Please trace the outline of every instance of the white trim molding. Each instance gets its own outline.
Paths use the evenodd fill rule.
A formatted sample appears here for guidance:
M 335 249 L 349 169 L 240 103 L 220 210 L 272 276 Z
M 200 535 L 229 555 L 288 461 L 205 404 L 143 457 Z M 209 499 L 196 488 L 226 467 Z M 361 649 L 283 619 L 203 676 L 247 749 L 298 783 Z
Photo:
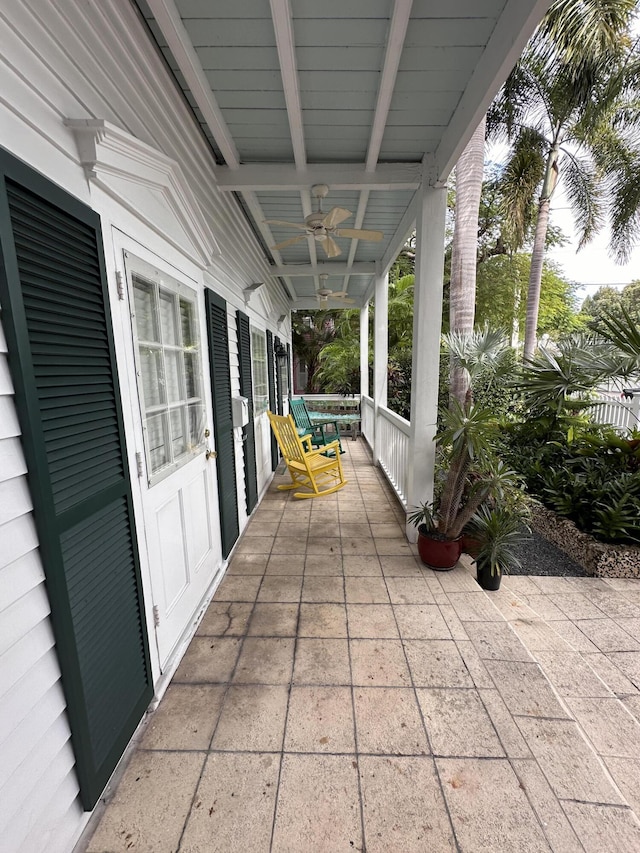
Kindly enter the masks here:
M 102 119 L 66 119 L 64 123 L 74 134 L 81 163 L 89 181 L 117 200 L 170 243 L 190 256 L 203 268 L 209 267 L 216 256 L 220 255 L 220 249 L 203 211 L 177 162 L 118 127 Z

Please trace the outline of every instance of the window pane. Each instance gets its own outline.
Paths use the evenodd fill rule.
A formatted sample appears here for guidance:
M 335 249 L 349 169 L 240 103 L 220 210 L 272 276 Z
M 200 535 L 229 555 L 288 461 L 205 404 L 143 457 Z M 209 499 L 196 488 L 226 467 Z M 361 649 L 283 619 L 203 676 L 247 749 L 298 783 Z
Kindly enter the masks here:
M 166 426 L 165 415 L 161 414 L 148 417 L 146 422 L 147 432 L 147 436 L 152 473 L 154 473 L 168 463 Z
M 162 355 L 160 349 L 153 348 L 142 346 L 140 349 L 140 356 L 141 376 L 144 405 L 147 409 L 165 402 L 164 387 L 162 372 Z
M 181 371 L 181 353 L 173 351 L 165 351 L 166 389 L 168 402 L 171 403 L 179 402 L 183 399 L 181 391 L 180 375 Z
M 191 348 L 197 346 L 198 341 L 195 327 L 194 308 L 194 304 L 180 298 L 180 313 L 182 333 L 182 346 L 185 348 Z
M 188 415 L 189 443 L 190 449 L 194 449 L 201 445 L 204 439 L 204 408 L 202 403 L 197 403 L 188 406 Z
M 268 406 L 268 383 L 266 349 L 266 339 L 265 334 L 256 330 L 252 330 L 252 369 L 254 404 L 254 412 L 256 416 L 267 410 Z
M 134 309 L 138 339 L 143 341 L 152 342 L 159 342 L 156 313 L 154 309 L 153 290 L 153 285 L 134 275 L 133 277 L 134 289 Z
M 184 354 L 185 368 L 186 392 L 187 400 L 196 397 L 200 397 L 200 384 L 199 379 L 200 375 L 198 354 L 193 352 Z
M 144 434 L 146 451 L 151 475 L 167 473 L 187 461 L 190 455 L 204 445 L 205 412 L 202 397 L 203 392 L 202 367 L 199 345 L 198 305 L 195 292 L 140 260 L 127 256 L 127 265 L 131 272 L 131 291 L 135 317 L 134 330 L 136 334 L 138 353 L 137 365 L 139 394 L 145 422 Z
M 160 289 L 160 317 L 163 343 L 166 345 L 177 345 L 178 343 L 175 310 L 175 298 L 172 294 Z
M 184 454 L 187 449 L 184 422 L 185 411 L 183 407 L 170 411 L 171 434 L 173 455 L 174 459 Z

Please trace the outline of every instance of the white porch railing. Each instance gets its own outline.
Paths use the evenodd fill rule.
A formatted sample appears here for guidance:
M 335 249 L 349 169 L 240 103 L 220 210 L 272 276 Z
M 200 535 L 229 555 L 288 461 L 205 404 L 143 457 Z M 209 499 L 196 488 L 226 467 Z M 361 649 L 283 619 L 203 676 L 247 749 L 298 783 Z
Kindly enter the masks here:
M 632 399 L 624 400 L 605 393 L 597 393 L 595 397 L 603 402 L 601 404 L 590 408 L 591 415 L 597 423 L 610 424 L 622 431 L 640 427 L 640 394 L 635 394 Z
M 376 445 L 380 448 L 380 456 L 379 463 L 399 499 L 406 509 L 407 503 L 407 485 L 409 458 L 409 444 L 410 422 L 385 407 L 379 407 L 377 420 L 374 425 L 374 416 L 373 399 L 363 396 L 361 402 L 362 432 L 371 447 L 374 443 L 374 433 L 380 438 Z
M 368 396 L 362 395 L 361 400 L 361 431 L 370 446 L 373 447 L 374 433 L 374 408 L 373 399 Z

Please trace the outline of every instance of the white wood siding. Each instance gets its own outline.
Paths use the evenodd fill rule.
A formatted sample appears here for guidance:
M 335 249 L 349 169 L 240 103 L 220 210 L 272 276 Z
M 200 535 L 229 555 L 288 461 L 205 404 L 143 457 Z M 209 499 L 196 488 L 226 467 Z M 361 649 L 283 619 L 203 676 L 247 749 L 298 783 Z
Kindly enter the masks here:
M 49 619 L 50 608 L 40 559 L 17 417 L 8 367 L 6 342 L 0 326 L 0 622 L 0 801 L 0 852 L 5 853 L 32 853 L 45 850 L 49 853 L 66 853 L 85 820 L 77 799 L 78 787 L 74 771 L 74 760 L 52 628 Z

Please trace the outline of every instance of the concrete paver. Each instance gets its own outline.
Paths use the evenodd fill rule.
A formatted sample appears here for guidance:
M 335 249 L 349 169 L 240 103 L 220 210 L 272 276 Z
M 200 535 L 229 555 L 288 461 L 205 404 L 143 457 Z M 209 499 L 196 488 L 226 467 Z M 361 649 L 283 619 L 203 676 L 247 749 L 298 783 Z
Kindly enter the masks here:
M 107 792 L 107 807 L 87 848 L 90 853 L 199 853 L 265 851 L 385 853 L 423 851 L 598 853 L 604 849 L 640 850 L 638 778 L 640 774 L 640 581 L 583 578 L 507 577 L 496 594 L 479 590 L 466 557 L 452 572 L 435 572 L 422 565 L 404 535 L 404 514 L 362 441 L 345 443 L 348 487 L 333 496 L 300 502 L 274 488 L 287 478 L 278 472 L 234 552 L 227 571 L 162 701 L 142 727 L 136 750 L 117 785 Z

